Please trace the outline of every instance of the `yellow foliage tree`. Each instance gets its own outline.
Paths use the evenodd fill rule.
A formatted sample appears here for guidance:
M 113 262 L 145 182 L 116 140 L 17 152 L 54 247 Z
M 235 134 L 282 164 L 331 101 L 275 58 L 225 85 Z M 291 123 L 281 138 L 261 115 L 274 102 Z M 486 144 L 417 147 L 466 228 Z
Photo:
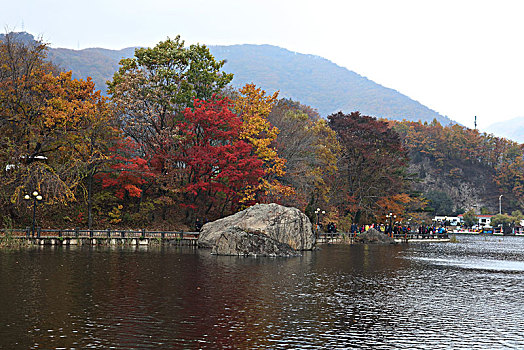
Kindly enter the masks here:
M 263 161 L 265 174 L 257 187 L 245 189 L 243 203 L 255 200 L 260 201 L 277 201 L 281 198 L 294 194 L 293 188 L 280 183 L 279 178 L 285 174 L 285 159 L 280 158 L 274 144 L 279 132 L 278 128 L 271 125 L 267 118 L 277 100 L 278 91 L 268 96 L 265 91 L 253 84 L 247 84 L 239 90 L 239 94 L 234 101 L 234 106 L 235 112 L 243 119 L 243 129 L 240 135 L 240 138 L 251 144 L 257 157 Z
M 95 85 L 90 79 L 84 80 L 72 79 L 72 72 L 62 73 L 46 60 L 46 45 L 39 42 L 31 43 L 19 42 L 9 33 L 0 44 L 0 112 L 0 161 L 7 166 L 8 170 L 0 175 L 2 186 L 0 193 L 0 211 L 14 212 L 13 206 L 20 204 L 24 194 L 36 190 L 41 194 L 47 204 L 66 204 L 76 200 L 75 193 L 86 177 L 90 175 L 95 167 L 106 159 L 108 146 L 111 139 L 120 135 L 113 125 L 113 116 L 111 107 L 99 91 L 95 91 Z

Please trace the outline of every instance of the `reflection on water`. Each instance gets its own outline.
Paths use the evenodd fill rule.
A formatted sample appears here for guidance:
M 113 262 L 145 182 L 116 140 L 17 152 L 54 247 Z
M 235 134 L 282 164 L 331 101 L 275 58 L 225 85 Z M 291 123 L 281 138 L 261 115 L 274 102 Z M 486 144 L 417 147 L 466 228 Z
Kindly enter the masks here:
M 524 348 L 524 340 L 520 328 L 523 323 L 524 237 L 464 237 L 456 244 L 425 244 L 388 246 L 326 246 L 321 251 L 309 252 L 298 258 L 244 258 L 211 256 L 209 251 L 170 247 L 110 248 L 71 247 L 56 248 L 48 247 L 17 251 L 0 251 L 0 348 L 79 348 L 119 349 L 144 348 L 296 348 L 441 349 L 456 348 L 475 349 Z
M 466 258 L 457 258 L 453 259 L 447 258 L 414 258 L 414 259 L 438 265 L 461 268 L 470 269 L 484 270 L 499 271 L 507 271 L 524 272 L 524 262 L 516 261 L 495 260 L 489 259 L 470 259 Z

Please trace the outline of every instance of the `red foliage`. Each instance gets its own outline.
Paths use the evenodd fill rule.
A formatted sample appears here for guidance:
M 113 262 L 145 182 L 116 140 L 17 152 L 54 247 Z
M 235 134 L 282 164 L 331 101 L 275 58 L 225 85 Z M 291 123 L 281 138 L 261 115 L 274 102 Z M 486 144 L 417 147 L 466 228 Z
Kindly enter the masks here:
M 142 191 L 139 187 L 144 184 L 154 176 L 149 167 L 147 160 L 139 156 L 137 151 L 138 147 L 135 142 L 128 138 L 119 144 L 111 150 L 113 152 L 112 159 L 112 163 L 110 166 L 111 172 L 105 173 L 101 173 L 96 177 L 102 180 L 102 187 L 106 188 L 111 187 L 115 189 L 115 196 L 122 200 L 126 193 L 131 197 L 140 197 Z
M 257 186 L 259 179 L 264 175 L 263 162 L 253 154 L 251 145 L 239 139 L 242 123 L 241 119 L 229 110 L 229 103 L 227 99 L 220 100 L 214 99 L 208 102 L 195 99 L 193 111 L 189 108 L 184 111 L 184 121 L 178 124 L 180 132 L 184 135 L 175 159 L 185 174 L 182 190 L 185 195 L 185 205 L 195 209 L 204 206 L 209 208 L 214 205 L 229 203 L 234 211 L 240 200 L 240 190 L 248 186 Z

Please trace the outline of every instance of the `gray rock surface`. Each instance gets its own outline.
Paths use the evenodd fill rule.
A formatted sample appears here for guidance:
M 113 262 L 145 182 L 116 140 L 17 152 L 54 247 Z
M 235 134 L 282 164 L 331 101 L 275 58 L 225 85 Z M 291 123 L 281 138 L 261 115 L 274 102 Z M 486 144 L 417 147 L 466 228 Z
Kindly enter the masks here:
M 274 203 L 270 204 L 258 204 L 235 214 L 206 224 L 201 229 L 198 242 L 199 247 L 210 248 L 216 247 L 219 239 L 228 239 L 220 243 L 222 247 L 214 249 L 219 254 L 228 254 L 224 251 L 225 247 L 233 247 L 237 244 L 241 247 L 247 247 L 250 245 L 244 242 L 248 237 L 258 241 L 266 238 L 258 236 L 263 235 L 277 242 L 287 244 L 292 250 L 310 250 L 314 248 L 316 241 L 310 220 L 307 216 L 295 208 L 286 207 Z M 233 244 L 234 235 L 238 236 L 238 242 Z M 238 249 L 234 248 L 231 254 L 235 256 Z M 258 255 L 261 252 L 256 250 Z
M 249 232 L 237 227 L 232 227 L 222 232 L 212 249 L 212 254 L 223 255 L 252 256 L 294 256 L 301 255 L 297 251 L 293 249 L 287 244 L 279 242 L 262 233 L 256 232 Z
M 395 243 L 395 240 L 387 235 L 381 232 L 380 232 L 373 228 L 370 228 L 365 232 L 359 235 L 355 238 L 354 243 L 358 244 L 359 243 L 367 243 L 386 244 L 390 244 Z

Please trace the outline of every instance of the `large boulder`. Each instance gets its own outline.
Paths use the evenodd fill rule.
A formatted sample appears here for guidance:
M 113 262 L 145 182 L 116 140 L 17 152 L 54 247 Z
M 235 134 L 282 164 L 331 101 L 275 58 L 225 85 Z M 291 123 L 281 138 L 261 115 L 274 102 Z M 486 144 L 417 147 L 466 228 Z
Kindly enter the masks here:
M 213 250 L 218 254 L 233 255 L 246 255 L 235 253 L 239 251 L 245 251 L 244 248 L 251 245 L 245 243 L 247 238 L 259 241 L 263 239 L 268 247 L 274 241 L 288 245 L 292 250 L 310 250 L 314 248 L 316 240 L 309 218 L 297 209 L 273 204 L 258 204 L 235 214 L 206 224 L 201 229 L 198 241 L 199 247 L 212 248 L 218 246 Z M 225 251 L 225 247 L 231 247 L 238 245 L 239 249 L 232 249 L 230 254 Z M 264 254 L 257 251 L 257 255 L 270 255 Z M 221 240 L 219 250 L 218 245 L 219 239 Z M 262 236 L 267 236 L 271 241 Z
M 252 256 L 295 256 L 300 255 L 297 251 L 293 249 L 287 244 L 279 242 L 260 232 L 251 232 L 235 227 L 231 227 L 222 232 L 216 243 L 212 248 L 212 254 L 223 255 Z
M 395 243 L 395 240 L 387 235 L 373 228 L 370 228 L 365 232 L 359 235 L 355 238 L 354 243 L 370 243 L 387 244 L 391 244 Z

